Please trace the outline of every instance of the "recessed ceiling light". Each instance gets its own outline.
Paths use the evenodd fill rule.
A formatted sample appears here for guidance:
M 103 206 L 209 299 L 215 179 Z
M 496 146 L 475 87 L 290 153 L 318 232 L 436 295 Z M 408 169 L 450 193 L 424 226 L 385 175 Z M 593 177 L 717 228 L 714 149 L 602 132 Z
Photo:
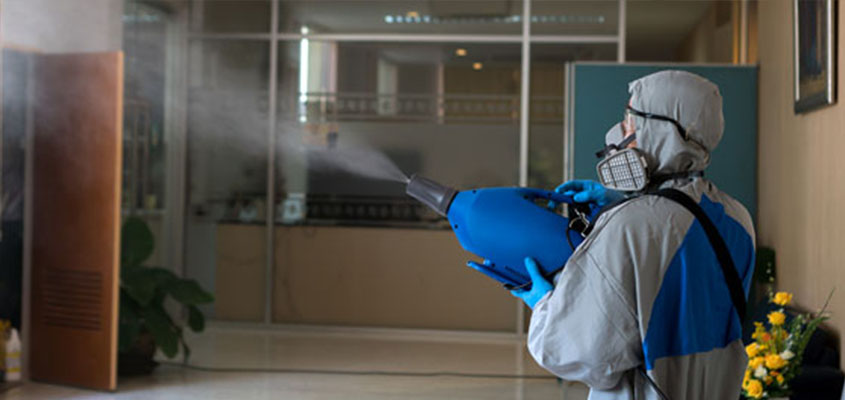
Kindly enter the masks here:
M 461 57 L 468 55 L 466 49 L 462 48 L 457 48 L 455 51 L 455 55 Z
M 483 68 L 483 64 L 480 62 L 475 62 L 472 67 L 473 67 L 474 70 L 481 70 Z
M 521 23 L 523 17 L 520 15 L 480 17 L 478 16 L 454 16 L 440 17 L 429 15 L 422 15 L 417 11 L 408 11 L 406 14 L 384 15 L 384 22 L 388 24 L 418 23 L 433 24 L 516 24 Z M 602 15 L 534 15 L 529 18 L 532 23 L 543 24 L 553 23 L 566 24 L 604 24 L 608 20 Z

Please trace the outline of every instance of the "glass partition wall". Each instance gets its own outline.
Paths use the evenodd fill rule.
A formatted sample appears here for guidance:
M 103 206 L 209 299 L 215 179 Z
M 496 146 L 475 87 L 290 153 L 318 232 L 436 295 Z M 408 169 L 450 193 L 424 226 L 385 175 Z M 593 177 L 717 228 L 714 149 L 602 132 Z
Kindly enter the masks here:
M 122 214 L 124 218 L 131 216 L 141 218 L 149 226 L 156 240 L 156 245 L 150 258 L 145 261 L 148 266 L 174 266 L 170 256 L 182 253 L 180 239 L 174 236 L 173 226 L 181 214 L 174 206 L 173 201 L 180 197 L 181 188 L 173 183 L 174 167 L 180 164 L 173 158 L 173 151 L 178 149 L 175 131 L 173 106 L 174 76 L 171 72 L 175 59 L 173 42 L 177 36 L 175 10 L 164 1 L 132 1 L 125 4 L 123 20 L 123 39 L 125 75 L 124 100 L 122 200 Z
M 419 173 L 460 188 L 497 185 L 528 185 L 551 188 L 563 179 L 564 63 L 577 60 L 623 61 L 624 50 L 624 1 L 551 1 L 535 0 L 435 1 L 129 0 L 126 7 L 124 38 L 127 57 L 127 134 L 124 201 L 125 214 L 146 215 L 164 252 L 156 261 L 195 279 L 216 295 L 216 302 L 204 310 L 215 320 L 260 323 L 333 322 L 305 317 L 288 294 L 291 276 L 278 273 L 285 248 L 278 243 L 288 227 L 345 226 L 429 230 L 443 228 L 442 221 L 404 196 L 403 184 L 371 178 L 384 170 L 386 157 L 406 174 Z M 354 174 L 337 161 L 373 165 L 376 172 Z

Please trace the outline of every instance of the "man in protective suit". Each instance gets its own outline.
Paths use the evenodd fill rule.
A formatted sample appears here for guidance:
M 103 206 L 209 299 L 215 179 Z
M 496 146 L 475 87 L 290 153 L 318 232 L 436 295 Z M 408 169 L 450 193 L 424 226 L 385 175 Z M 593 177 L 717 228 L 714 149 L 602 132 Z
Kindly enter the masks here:
M 603 185 L 590 181 L 570 181 L 557 189 L 574 195 L 576 200 L 604 207 L 592 230 L 554 279 L 554 286 L 539 274 L 534 260 L 526 259 L 526 266 L 532 274 L 532 289 L 512 292 L 533 308 L 528 337 L 528 350 L 540 365 L 563 379 L 583 382 L 591 387 L 590 399 L 738 399 L 747 360 L 741 340 L 741 318 L 753 272 L 755 241 L 752 220 L 746 208 L 702 176 L 723 133 L 722 98 L 716 85 L 698 75 L 680 71 L 661 71 L 629 83 L 630 100 L 623 121 L 607 133 L 606 161 L 619 151 L 634 148 L 644 167 L 645 182 L 623 196 L 613 181 L 600 173 Z M 691 207 L 657 193 L 673 188 L 695 202 Z M 698 217 L 691 210 L 695 203 L 707 217 Z M 721 254 L 716 248 L 717 235 L 723 242 Z M 707 232 L 703 219 L 709 219 L 711 229 Z

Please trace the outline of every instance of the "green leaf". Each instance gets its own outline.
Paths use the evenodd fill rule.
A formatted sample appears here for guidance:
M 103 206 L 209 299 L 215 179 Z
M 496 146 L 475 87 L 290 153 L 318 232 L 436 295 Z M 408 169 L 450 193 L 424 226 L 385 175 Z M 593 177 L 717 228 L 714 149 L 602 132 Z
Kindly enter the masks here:
M 186 357 L 190 355 L 190 350 L 183 338 L 183 327 L 177 326 L 164 307 L 165 299 L 168 295 L 189 307 L 188 326 L 194 331 L 198 332 L 204 329 L 205 319 L 201 311 L 195 305 L 214 301 L 213 296 L 201 288 L 196 281 L 181 278 L 168 269 L 157 267 L 147 267 L 127 262 L 121 269 L 121 297 L 119 347 L 121 351 L 131 348 L 141 331 L 146 330 L 151 334 L 156 345 L 168 358 L 176 357 L 181 346 Z
M 132 298 L 143 306 L 148 305 L 155 295 L 157 284 L 155 277 L 150 268 L 138 266 L 126 266 L 121 269 L 121 281 L 122 289 Z
M 180 280 L 178 276 L 168 269 L 159 267 L 150 267 L 146 269 L 148 269 L 149 273 L 154 279 L 159 287 L 164 287 L 173 283 Z
M 192 331 L 196 332 L 200 332 L 204 330 L 204 326 L 205 322 L 204 316 L 200 310 L 194 305 L 188 305 L 188 324 Z
M 147 328 L 152 335 L 155 342 L 161 349 L 164 354 L 169 358 L 173 358 L 177 354 L 180 335 L 172 320 L 161 305 L 153 307 L 148 307 L 141 310 Z
M 213 301 L 214 296 L 202 289 L 196 281 L 192 280 L 180 279 L 180 280 L 173 282 L 166 287 L 167 292 L 176 300 L 186 305 L 192 305 L 209 303 Z
M 137 217 L 128 217 L 122 226 L 121 235 L 121 264 L 125 266 L 138 266 L 148 259 L 153 252 L 154 246 L 154 237 L 146 222 Z

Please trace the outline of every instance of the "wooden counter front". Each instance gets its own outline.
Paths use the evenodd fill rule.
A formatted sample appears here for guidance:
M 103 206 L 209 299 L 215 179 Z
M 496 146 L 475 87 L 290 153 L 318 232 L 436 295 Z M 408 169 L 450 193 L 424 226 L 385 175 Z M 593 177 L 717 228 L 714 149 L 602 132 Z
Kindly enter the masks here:
M 273 322 L 432 329 L 499 331 L 512 331 L 515 324 L 514 299 L 501 286 L 466 266 L 466 261 L 474 257 L 463 251 L 451 231 L 385 228 L 296 226 L 276 227 L 273 306 Z M 264 226 L 220 225 L 217 232 L 218 242 L 216 318 L 242 320 L 263 315 L 263 253 L 257 253 L 264 240 Z

